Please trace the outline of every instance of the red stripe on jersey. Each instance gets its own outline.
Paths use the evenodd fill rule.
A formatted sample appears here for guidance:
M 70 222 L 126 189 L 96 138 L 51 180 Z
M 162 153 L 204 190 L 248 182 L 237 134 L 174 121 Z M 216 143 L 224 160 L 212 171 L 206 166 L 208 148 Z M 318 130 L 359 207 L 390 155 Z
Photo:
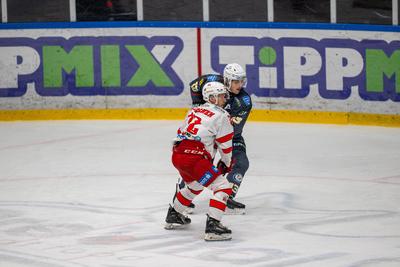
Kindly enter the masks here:
M 222 202 L 212 199 L 210 199 L 210 203 L 209 206 L 220 210 L 223 211 L 225 211 L 226 207 L 226 206 L 227 205 Z
M 218 192 L 223 192 L 227 194 L 227 195 L 231 195 L 233 193 L 232 188 L 227 188 L 225 189 L 221 189 L 214 192 L 214 194 Z
M 228 147 L 230 148 L 222 149 L 223 153 L 227 154 L 231 152 L 232 152 L 233 148 L 232 147 Z
M 182 204 L 185 206 L 189 206 L 191 202 L 191 201 L 184 197 L 181 193 L 182 192 L 178 192 L 177 196 L 177 200 Z
M 188 188 L 191 192 L 192 193 L 195 195 L 199 195 L 203 190 L 194 190 L 188 187 Z
M 181 128 L 178 128 L 177 133 L 178 134 L 180 135 L 182 133 L 180 129 Z
M 224 143 L 228 141 L 232 140 L 234 134 L 233 132 L 231 133 L 226 135 L 222 137 L 216 139 L 216 141 L 220 143 Z

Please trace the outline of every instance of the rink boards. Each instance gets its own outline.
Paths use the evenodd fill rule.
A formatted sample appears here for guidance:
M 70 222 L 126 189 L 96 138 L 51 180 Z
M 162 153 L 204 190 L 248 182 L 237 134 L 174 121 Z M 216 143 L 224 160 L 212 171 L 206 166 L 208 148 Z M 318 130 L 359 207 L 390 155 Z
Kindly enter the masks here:
M 257 121 L 276 121 L 400 126 L 400 33 L 398 27 L 384 26 L 254 23 L 163 23 L 130 22 L 126 23 L 69 23 L 0 25 L 0 120 L 71 119 L 181 119 L 191 104 L 188 83 L 200 74 L 221 73 L 227 63 L 236 62 L 245 67 L 248 79 L 247 90 L 252 96 L 253 110 L 250 119 Z

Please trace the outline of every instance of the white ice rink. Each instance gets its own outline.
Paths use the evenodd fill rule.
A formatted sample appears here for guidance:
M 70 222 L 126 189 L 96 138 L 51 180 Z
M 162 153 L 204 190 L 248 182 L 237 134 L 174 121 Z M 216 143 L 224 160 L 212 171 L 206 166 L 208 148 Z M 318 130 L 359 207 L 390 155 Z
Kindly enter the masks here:
M 197 206 L 189 229 L 174 231 L 163 230 L 163 225 L 168 206 L 173 194 L 178 175 L 170 162 L 170 144 L 180 121 L 55 121 L 51 122 L 0 122 L 0 267 L 38 267 L 85 266 L 128 267 L 139 266 L 183 266 L 188 267 L 205 266 L 226 267 L 230 266 L 363 267 L 400 267 L 400 128 L 299 124 L 261 123 L 248 123 L 245 130 L 250 167 L 237 198 L 247 204 L 247 215 L 225 216 L 222 222 L 233 230 L 233 240 L 225 242 L 207 242 L 203 241 L 208 192 L 204 192 L 194 202 Z

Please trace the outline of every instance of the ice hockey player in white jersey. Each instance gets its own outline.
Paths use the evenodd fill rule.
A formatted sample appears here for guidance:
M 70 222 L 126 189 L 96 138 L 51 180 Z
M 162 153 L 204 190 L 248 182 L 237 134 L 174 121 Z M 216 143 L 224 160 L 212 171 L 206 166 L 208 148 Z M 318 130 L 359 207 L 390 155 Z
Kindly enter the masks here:
M 230 171 L 232 152 L 232 147 L 233 127 L 230 122 L 229 114 L 223 109 L 229 96 L 224 84 L 217 82 L 210 82 L 203 87 L 202 93 L 206 103 L 202 105 L 192 108 L 188 113 L 182 126 L 178 129 L 173 148 L 172 163 L 179 172 L 186 185 L 183 189 L 178 192 L 169 208 L 166 218 L 166 224 L 165 228 L 169 230 L 185 226 L 191 222 L 190 218 L 183 214 L 190 205 L 195 197 L 205 188 L 209 189 L 214 193 L 210 200 L 205 231 L 205 241 L 226 240 L 231 239 L 231 230 L 221 224 L 221 219 L 225 211 L 227 199 L 232 193 L 232 184 L 223 176 Z M 221 158 L 216 167 L 213 164 L 213 160 L 217 152 L 220 154 Z
M 224 109 L 230 114 L 234 130 L 234 135 L 232 140 L 233 144 L 232 159 L 233 160 L 232 169 L 227 175 L 227 179 L 233 184 L 233 192 L 227 202 L 227 214 L 245 214 L 245 204 L 236 200 L 236 195 L 244 177 L 249 167 L 249 160 L 247 156 L 245 140 L 242 134 L 243 130 L 252 108 L 252 103 L 250 95 L 246 92 L 245 88 L 247 83 L 246 71 L 238 63 L 230 63 L 224 67 L 223 75 L 209 74 L 203 75 L 192 81 L 189 86 L 193 106 L 201 105 L 205 103 L 201 92 L 204 85 L 210 82 L 220 82 L 225 84 L 230 95 L 230 97 Z M 180 178 L 176 187 L 176 193 L 186 185 Z M 195 206 L 193 202 L 186 213 L 192 213 Z

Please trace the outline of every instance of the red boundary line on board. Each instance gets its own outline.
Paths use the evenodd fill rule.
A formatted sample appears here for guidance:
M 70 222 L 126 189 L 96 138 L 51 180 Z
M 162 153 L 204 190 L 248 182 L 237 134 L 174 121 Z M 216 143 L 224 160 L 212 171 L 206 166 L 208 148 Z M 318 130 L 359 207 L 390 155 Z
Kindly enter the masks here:
M 201 28 L 197 28 L 196 30 L 197 34 L 197 53 L 198 71 L 198 76 L 199 78 L 202 74 L 202 62 L 201 55 L 202 57 L 201 50 Z

